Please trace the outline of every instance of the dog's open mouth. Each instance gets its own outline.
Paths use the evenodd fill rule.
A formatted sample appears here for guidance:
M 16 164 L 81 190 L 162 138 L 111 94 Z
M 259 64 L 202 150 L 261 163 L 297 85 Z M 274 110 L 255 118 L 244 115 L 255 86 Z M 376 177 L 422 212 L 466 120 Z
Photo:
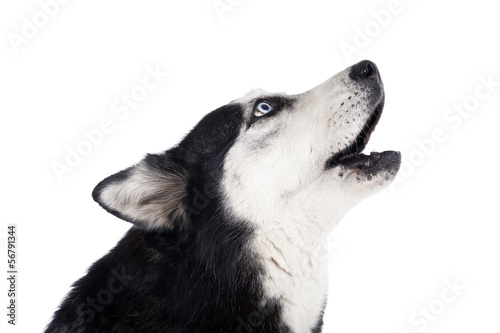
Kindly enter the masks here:
M 361 131 L 352 144 L 334 155 L 327 161 L 326 168 L 332 168 L 336 166 L 341 166 L 352 169 L 358 169 L 370 172 L 371 171 L 390 168 L 392 166 L 399 166 L 400 162 L 400 153 L 395 151 L 373 152 L 367 155 L 361 153 L 370 139 L 371 134 L 374 130 L 381 116 L 384 104 L 384 100 L 382 98 L 375 106 L 370 116 Z

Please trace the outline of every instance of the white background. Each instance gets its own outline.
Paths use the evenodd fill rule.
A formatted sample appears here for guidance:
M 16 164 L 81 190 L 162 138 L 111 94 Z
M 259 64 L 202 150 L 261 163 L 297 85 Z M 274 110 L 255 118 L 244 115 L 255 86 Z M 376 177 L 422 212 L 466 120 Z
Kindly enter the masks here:
M 391 1 L 306 1 L 222 0 L 232 9 L 219 14 L 211 1 L 67 1 L 44 23 L 39 1 L 17 0 L 0 4 L 0 109 L 2 113 L 0 129 L 1 155 L 1 268 L 6 271 L 6 225 L 17 223 L 19 272 L 18 289 L 18 326 L 6 325 L 7 285 L 4 277 L 0 286 L 1 332 L 41 332 L 72 283 L 84 274 L 87 267 L 113 247 L 131 225 L 104 212 L 90 197 L 92 189 L 101 179 L 140 160 L 145 153 L 163 151 L 175 144 L 206 113 L 258 87 L 274 92 L 298 93 L 308 89 L 361 59 L 370 59 L 377 63 L 385 84 L 387 106 L 367 150 L 400 150 L 405 158 L 401 176 L 394 186 L 354 208 L 332 234 L 331 291 L 325 318 L 325 332 L 410 332 L 500 332 L 500 234 L 497 132 L 500 120 L 500 58 L 498 13 L 491 1 L 400 1 L 395 10 Z M 81 162 L 59 180 L 53 169 L 53 162 L 65 163 L 68 147 L 74 149 L 86 139 L 82 132 L 94 129 L 108 117 L 114 126 Z M 147 66 L 169 72 L 168 77 L 122 120 L 113 110 L 113 103 L 142 83 Z M 19 45 L 12 44 L 13 36 L 23 36 L 23 26 L 38 19 L 37 25 L 47 24 Z M 447 281 L 466 287 L 455 295 L 447 288 Z M 431 319 L 422 320 L 417 311 L 430 307 Z M 348 44 L 358 52 L 348 55 L 341 49 Z M 481 79 L 496 81 L 490 92 Z M 459 107 L 466 111 L 461 116 L 453 110 Z M 430 143 L 437 130 L 439 142 Z M 379 13 L 392 9 L 390 18 Z

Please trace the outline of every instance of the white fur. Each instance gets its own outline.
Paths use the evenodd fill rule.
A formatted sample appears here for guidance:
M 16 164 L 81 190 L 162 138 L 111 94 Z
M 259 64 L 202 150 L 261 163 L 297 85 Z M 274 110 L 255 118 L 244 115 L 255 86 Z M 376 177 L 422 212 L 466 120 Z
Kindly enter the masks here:
M 152 169 L 144 160 L 138 164 L 132 167 L 130 176 L 124 180 L 115 183 L 111 183 L 102 189 L 99 199 L 101 203 L 110 208 L 121 213 L 130 220 L 136 221 L 148 229 L 154 229 L 162 227 L 171 227 L 171 219 L 181 218 L 185 211 L 183 201 L 187 194 L 186 190 L 187 176 L 178 172 L 162 172 Z
M 317 87 L 300 95 L 289 96 L 296 100 L 292 107 L 266 119 L 260 120 L 248 128 L 242 127 L 239 137 L 228 152 L 224 162 L 223 193 L 231 213 L 253 224 L 257 231 L 253 245 L 265 268 L 264 287 L 267 295 L 282 300 L 284 322 L 296 333 L 310 333 L 316 324 L 325 301 L 328 287 L 327 262 L 321 260 L 318 249 L 327 239 L 329 233 L 344 214 L 355 204 L 387 183 L 383 175 L 358 180 L 355 171 L 339 167 L 325 170 L 325 164 L 329 157 L 351 144 L 363 128 L 370 114 L 369 100 L 364 89 L 348 77 L 349 69 L 338 74 Z M 268 95 L 262 91 L 255 91 L 236 102 L 247 106 L 246 116 L 250 118 L 254 99 Z

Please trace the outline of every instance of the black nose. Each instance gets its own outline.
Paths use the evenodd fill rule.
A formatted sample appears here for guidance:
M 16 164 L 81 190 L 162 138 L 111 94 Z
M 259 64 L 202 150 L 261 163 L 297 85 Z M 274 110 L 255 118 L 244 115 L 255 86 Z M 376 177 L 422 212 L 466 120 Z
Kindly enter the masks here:
M 372 78 L 376 79 L 380 82 L 380 76 L 376 65 L 372 62 L 368 60 L 364 60 L 352 66 L 351 71 L 349 75 L 353 80 L 358 80 L 372 77 Z

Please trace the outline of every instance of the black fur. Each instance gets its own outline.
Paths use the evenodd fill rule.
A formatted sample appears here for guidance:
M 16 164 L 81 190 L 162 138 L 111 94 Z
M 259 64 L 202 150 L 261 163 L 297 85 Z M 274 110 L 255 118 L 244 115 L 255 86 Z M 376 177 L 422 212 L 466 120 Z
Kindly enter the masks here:
M 221 223 L 223 213 L 217 212 L 212 201 L 188 231 L 181 233 L 176 231 L 148 232 L 134 226 L 111 252 L 94 264 L 84 278 L 76 282 L 71 292 L 64 301 L 46 332 L 193 332 L 218 332 L 222 333 L 237 332 L 290 332 L 281 322 L 279 302 L 264 298 L 259 280 L 259 269 L 256 258 L 245 248 L 253 232 L 244 223 L 232 224 Z M 116 272 L 125 276 L 125 284 L 116 279 Z M 106 294 L 111 296 L 111 300 L 104 298 Z
M 290 333 L 289 329 L 281 320 L 281 306 L 278 300 L 265 297 L 260 279 L 261 269 L 258 259 L 248 245 L 253 236 L 253 229 L 244 221 L 231 221 L 221 206 L 219 195 L 216 190 L 220 177 L 220 164 L 225 153 L 234 141 L 243 123 L 243 109 L 238 104 L 230 104 L 207 115 L 183 140 L 178 146 L 161 155 L 148 155 L 146 159 L 149 167 L 161 169 L 166 159 L 188 172 L 187 221 L 178 221 L 173 228 L 151 231 L 134 226 L 110 252 L 91 266 L 86 275 L 75 283 L 46 329 L 45 333 L 66 332 L 95 332 L 236 333 Z M 98 194 L 109 182 L 118 182 L 130 176 L 130 168 L 107 178 L 97 186 L 93 193 L 94 198 L 98 201 Z M 321 333 L 322 318 L 313 333 Z M 111 213 L 123 218 L 119 212 L 108 209 Z
M 221 162 L 243 126 L 243 109 L 238 104 L 229 104 L 209 114 L 175 147 L 163 154 L 146 156 L 145 162 L 148 167 L 157 172 L 184 172 L 189 175 L 185 187 L 187 192 L 185 221 L 174 221 L 171 227 L 150 231 L 134 226 L 110 252 L 91 266 L 86 275 L 75 283 L 46 329 L 45 333 L 94 332 L 231 333 L 291 333 L 281 318 L 281 306 L 279 300 L 266 298 L 260 278 L 262 268 L 259 264 L 259 259 L 249 246 L 254 230 L 246 221 L 236 221 L 227 216 L 217 190 L 221 176 Z M 99 202 L 99 196 L 102 190 L 111 183 L 120 182 L 131 176 L 132 167 L 107 178 L 97 185 L 92 196 L 110 213 L 127 220 L 127 217 Z M 317 326 L 311 333 L 321 333 L 322 313 Z M 128 221 L 141 226 L 136 221 Z
M 322 311 L 321 312 L 317 323 L 315 327 L 312 331 L 311 333 L 320 333 L 322 332 L 323 324 L 324 324 L 323 319 L 324 313 L 327 303 L 326 298 L 325 300 Z

